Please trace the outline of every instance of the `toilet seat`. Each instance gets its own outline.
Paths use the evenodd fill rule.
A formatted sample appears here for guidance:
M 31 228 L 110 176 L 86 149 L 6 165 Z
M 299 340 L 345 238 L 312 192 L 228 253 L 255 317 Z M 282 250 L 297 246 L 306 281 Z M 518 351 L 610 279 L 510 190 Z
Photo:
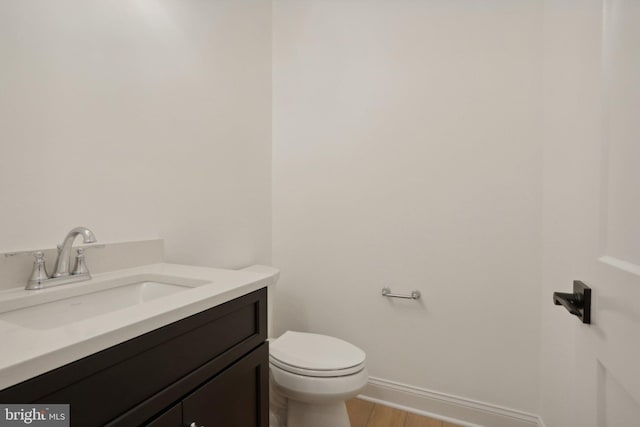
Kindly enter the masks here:
M 364 362 L 353 367 L 337 370 L 317 370 L 305 369 L 290 365 L 289 365 L 270 356 L 269 360 L 271 364 L 283 370 L 294 374 L 312 377 L 339 377 L 352 375 L 361 371 L 365 366 Z
M 338 377 L 352 375 L 362 371 L 365 367 L 366 354 L 359 348 L 347 342 L 334 337 L 316 334 L 287 331 L 280 337 L 270 343 L 270 363 L 285 371 L 295 374 L 311 377 Z

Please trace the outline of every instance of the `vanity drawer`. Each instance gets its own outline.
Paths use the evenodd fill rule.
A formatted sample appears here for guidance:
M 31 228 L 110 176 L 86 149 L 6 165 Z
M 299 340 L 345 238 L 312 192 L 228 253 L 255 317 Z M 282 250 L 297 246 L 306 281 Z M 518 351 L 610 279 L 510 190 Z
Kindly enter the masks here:
M 213 376 L 266 341 L 266 288 L 252 293 L 163 327 L 11 387 L 0 392 L 0 403 L 70 403 L 72 425 L 84 426 L 103 425 L 135 407 L 141 407 L 142 412 L 157 413 L 158 405 L 177 401 L 186 392 L 199 385 L 207 379 L 203 375 Z M 163 396 L 159 400 L 151 396 Z

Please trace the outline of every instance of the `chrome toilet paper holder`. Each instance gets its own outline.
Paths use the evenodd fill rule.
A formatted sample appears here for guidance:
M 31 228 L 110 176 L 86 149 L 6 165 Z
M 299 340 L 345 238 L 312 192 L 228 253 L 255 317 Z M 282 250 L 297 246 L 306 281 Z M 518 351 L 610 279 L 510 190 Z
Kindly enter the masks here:
M 392 293 L 391 289 L 387 287 L 386 287 L 382 289 L 381 294 L 382 296 L 387 297 L 393 298 L 410 299 L 415 300 L 420 299 L 421 295 L 420 291 L 416 290 L 412 290 L 410 294 L 402 294 Z

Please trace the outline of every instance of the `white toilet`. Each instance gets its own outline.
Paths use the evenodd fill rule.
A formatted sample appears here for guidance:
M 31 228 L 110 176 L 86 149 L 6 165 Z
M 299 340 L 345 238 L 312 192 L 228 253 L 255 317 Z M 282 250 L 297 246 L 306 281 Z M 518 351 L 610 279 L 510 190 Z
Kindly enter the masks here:
M 280 395 L 287 399 L 286 427 L 350 427 L 345 400 L 355 396 L 363 389 L 367 382 L 366 356 L 364 352 L 352 344 L 330 336 L 299 332 L 287 331 L 280 337 L 270 342 L 270 373 L 272 400 L 277 403 Z
M 329 336 L 302 332 L 287 331 L 278 338 L 269 340 L 270 361 L 270 427 L 351 427 L 344 401 L 355 396 L 364 388 L 368 380 L 366 364 L 366 354 L 359 348 L 343 340 Z M 277 279 L 278 270 L 271 267 L 261 266 L 253 266 L 246 269 L 263 273 L 271 272 L 275 277 L 268 289 L 268 329 L 271 330 L 274 289 Z

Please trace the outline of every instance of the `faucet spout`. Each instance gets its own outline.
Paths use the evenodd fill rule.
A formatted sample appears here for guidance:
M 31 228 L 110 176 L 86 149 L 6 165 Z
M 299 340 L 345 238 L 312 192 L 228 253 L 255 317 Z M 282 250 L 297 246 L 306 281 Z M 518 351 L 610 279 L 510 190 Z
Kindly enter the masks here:
M 68 233 L 58 251 L 58 257 L 55 264 L 54 272 L 52 277 L 61 277 L 70 275 L 70 267 L 72 247 L 74 241 L 78 235 L 82 235 L 84 243 L 93 243 L 97 241 L 92 231 L 85 227 L 76 227 Z

